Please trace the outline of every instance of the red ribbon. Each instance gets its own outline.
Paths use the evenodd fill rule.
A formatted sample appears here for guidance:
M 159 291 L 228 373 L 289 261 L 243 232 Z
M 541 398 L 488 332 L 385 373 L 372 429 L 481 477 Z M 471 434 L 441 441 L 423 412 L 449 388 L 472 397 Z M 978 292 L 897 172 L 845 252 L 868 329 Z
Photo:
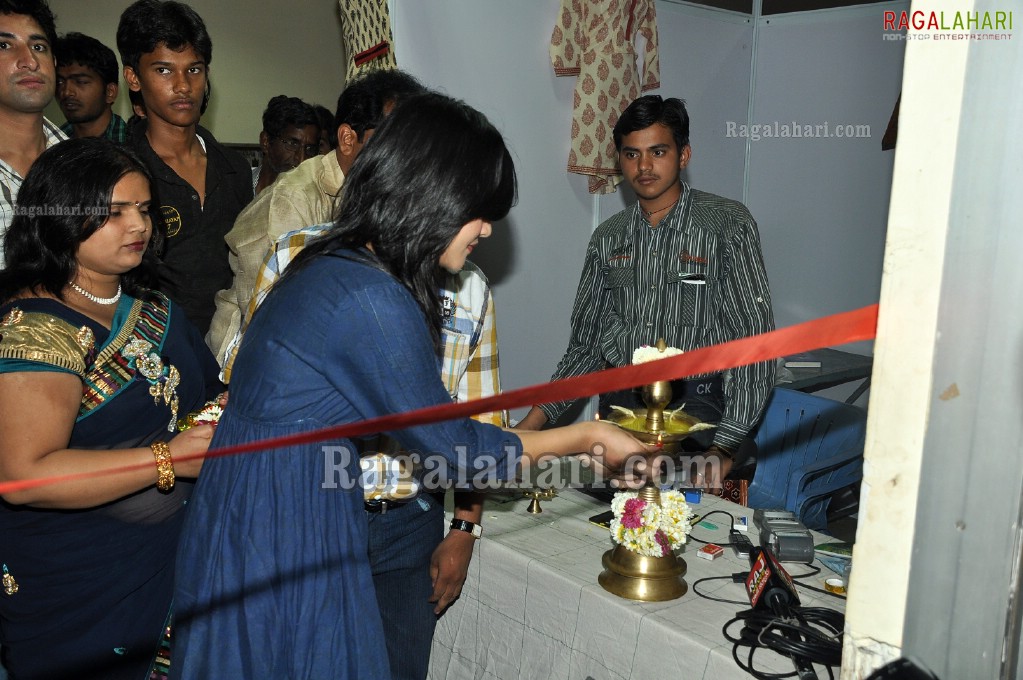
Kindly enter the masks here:
M 179 457 L 179 461 L 227 456 L 335 439 L 362 436 L 487 412 L 587 397 L 601 393 L 628 389 L 660 380 L 675 380 L 695 375 L 720 372 L 732 368 L 826 347 L 875 338 L 878 304 L 799 324 L 767 333 L 690 351 L 680 355 L 636 365 L 625 366 L 510 391 L 487 398 L 458 403 L 444 404 L 338 426 L 210 450 L 205 453 Z M 67 475 L 0 483 L 0 495 L 47 485 L 151 468 L 151 462 Z

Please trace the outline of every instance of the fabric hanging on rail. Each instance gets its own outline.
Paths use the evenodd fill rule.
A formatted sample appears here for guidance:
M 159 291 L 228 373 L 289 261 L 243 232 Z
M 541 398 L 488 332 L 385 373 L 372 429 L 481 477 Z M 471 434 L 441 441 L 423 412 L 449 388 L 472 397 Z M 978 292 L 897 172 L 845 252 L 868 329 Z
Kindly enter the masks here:
M 375 70 L 393 69 L 397 67 L 393 46 L 393 40 L 390 19 L 386 0 L 339 0 L 342 23 L 343 42 L 347 59 L 346 82 L 361 74 Z
M 568 171 L 589 176 L 589 193 L 611 193 L 622 180 L 617 165 L 617 155 L 612 136 L 612 129 L 624 109 L 643 92 L 659 87 L 658 35 L 654 0 L 562 0 L 561 10 L 551 38 L 550 55 L 556 76 L 577 76 L 574 95 Z M 635 40 L 641 33 L 646 42 L 642 73 L 638 69 Z

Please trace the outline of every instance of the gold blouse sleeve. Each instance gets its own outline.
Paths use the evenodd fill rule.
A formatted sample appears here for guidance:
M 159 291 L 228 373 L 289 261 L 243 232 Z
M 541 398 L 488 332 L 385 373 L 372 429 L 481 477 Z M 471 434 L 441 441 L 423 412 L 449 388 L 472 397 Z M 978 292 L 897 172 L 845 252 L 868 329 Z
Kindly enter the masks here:
M 0 320 L 0 359 L 20 359 L 48 364 L 74 373 L 83 378 L 87 368 L 87 358 L 95 347 L 94 332 L 86 326 L 76 327 L 53 315 L 36 312 L 26 312 L 15 306 Z

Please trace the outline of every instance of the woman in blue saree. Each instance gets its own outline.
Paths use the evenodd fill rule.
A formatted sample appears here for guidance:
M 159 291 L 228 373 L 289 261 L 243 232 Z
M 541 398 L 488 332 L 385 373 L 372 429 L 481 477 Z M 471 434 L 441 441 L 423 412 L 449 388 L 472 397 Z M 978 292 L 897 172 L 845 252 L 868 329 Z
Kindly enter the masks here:
M 4 240 L 7 268 L 0 273 L 0 484 L 137 464 L 140 470 L 5 492 L 0 503 L 0 564 L 3 570 L 0 594 L 0 643 L 11 680 L 75 678 L 142 680 L 165 663 L 164 639 L 172 597 L 174 556 L 187 498 L 202 461 L 174 462 L 178 457 L 206 451 L 213 429 L 208 425 L 176 433 L 177 419 L 200 407 L 220 390 L 215 360 L 182 312 L 162 295 L 144 287 L 151 279 L 160 242 L 147 168 L 132 153 L 102 139 L 74 139 L 47 150 L 37 159 L 21 188 L 15 217 Z

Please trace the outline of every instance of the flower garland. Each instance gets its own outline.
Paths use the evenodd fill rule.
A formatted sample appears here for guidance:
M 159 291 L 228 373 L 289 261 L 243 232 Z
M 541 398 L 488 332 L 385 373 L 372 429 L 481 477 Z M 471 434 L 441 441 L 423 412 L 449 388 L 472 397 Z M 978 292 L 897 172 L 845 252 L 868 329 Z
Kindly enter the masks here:
M 223 412 L 220 402 L 220 395 L 217 398 L 206 403 L 202 408 L 197 411 L 190 413 L 184 418 L 177 421 L 177 426 L 179 431 L 183 431 L 198 425 L 210 424 L 216 427 Z
M 663 359 L 680 355 L 684 353 L 681 349 L 669 346 L 662 352 L 656 346 L 642 345 L 635 350 L 632 359 L 632 364 L 638 364 Z
M 627 549 L 643 556 L 654 557 L 666 556 L 677 547 L 684 544 L 691 529 L 691 512 L 681 492 L 670 490 L 660 492 L 660 506 L 639 498 L 636 492 L 618 492 L 610 505 L 615 516 L 610 526 L 612 539 Z

